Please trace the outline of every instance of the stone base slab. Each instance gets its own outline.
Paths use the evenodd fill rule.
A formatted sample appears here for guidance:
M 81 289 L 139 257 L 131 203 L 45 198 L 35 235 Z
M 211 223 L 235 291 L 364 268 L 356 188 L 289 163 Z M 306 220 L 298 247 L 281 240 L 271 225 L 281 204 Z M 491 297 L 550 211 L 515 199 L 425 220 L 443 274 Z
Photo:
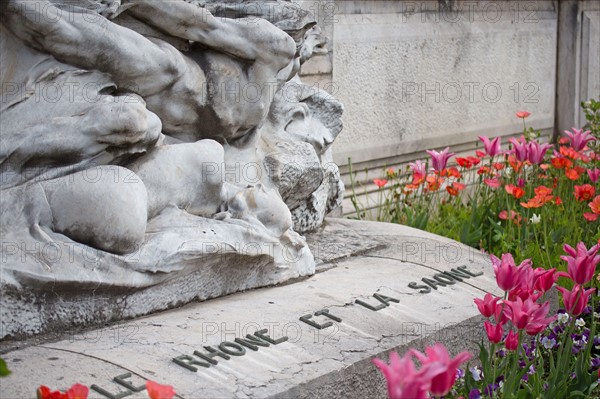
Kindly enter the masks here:
M 146 392 L 131 393 L 131 387 L 141 387 L 147 379 L 174 386 L 179 398 L 364 398 L 385 397 L 385 381 L 370 361 L 374 356 L 386 359 L 391 350 L 403 352 L 409 347 L 422 348 L 435 342 L 444 342 L 453 354 L 466 349 L 474 350 L 484 336 L 482 320 L 472 300 L 489 292 L 498 294 L 491 265 L 486 255 L 447 239 L 403 226 L 379 223 L 329 219 L 320 236 L 319 246 L 327 246 L 327 230 L 364 238 L 364 243 L 376 242 L 380 245 L 360 255 L 337 259 L 330 253 L 329 267 L 309 278 L 290 284 L 239 293 L 84 332 L 65 333 L 59 341 L 39 343 L 15 350 L 14 343 L 1 343 L 8 352 L 2 355 L 12 372 L 0 385 L 0 397 L 10 399 L 33 397 L 38 386 L 43 384 L 56 389 L 66 389 L 75 382 L 97 387 L 90 392 L 90 398 L 103 398 L 129 392 L 128 398 L 146 398 Z

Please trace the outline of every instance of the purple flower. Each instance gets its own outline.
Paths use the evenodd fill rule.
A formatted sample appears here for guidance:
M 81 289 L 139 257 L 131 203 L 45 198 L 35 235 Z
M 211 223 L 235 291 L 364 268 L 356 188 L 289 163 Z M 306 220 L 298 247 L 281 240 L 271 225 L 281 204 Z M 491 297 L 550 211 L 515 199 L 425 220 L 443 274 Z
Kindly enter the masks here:
M 540 164 L 543 160 L 546 153 L 548 149 L 550 149 L 553 145 L 546 143 L 540 145 L 537 141 L 533 141 L 527 144 L 527 159 L 533 164 Z
M 584 328 L 583 333 L 584 336 L 589 339 L 590 333 L 591 332 L 589 328 Z
M 599 368 L 600 368 L 600 358 L 596 357 L 595 357 L 591 359 L 591 366 L 590 366 L 592 370 L 593 371 Z
M 488 396 L 492 397 L 494 392 L 499 388 L 499 385 L 497 384 L 490 384 L 484 389 L 484 393 L 487 397 Z
M 513 145 L 513 149 L 511 151 L 515 156 L 518 161 L 524 162 L 527 158 L 527 144 L 525 139 L 523 138 L 519 139 L 511 138 L 510 137 L 509 142 Z
M 600 178 L 600 169 L 598 168 L 594 168 L 596 169 L 588 169 L 587 172 L 590 179 L 593 183 L 597 183 Z
M 491 140 L 487 137 L 483 136 L 479 136 L 479 140 L 483 142 L 485 151 L 490 157 L 493 157 L 501 153 L 501 147 L 500 149 L 501 142 L 501 138 L 497 137 Z
M 577 129 L 573 127 L 572 129 L 573 133 L 567 131 L 563 131 L 568 138 L 573 149 L 577 151 L 581 151 L 586 147 L 587 143 L 596 140 L 590 133 L 592 132 L 588 131 L 582 132 L 582 129 Z
M 476 388 L 473 388 L 469 393 L 468 399 L 480 399 L 482 398 L 480 390 Z
M 446 147 L 443 151 L 439 152 L 432 150 L 425 151 L 431 156 L 432 160 L 432 166 L 434 170 L 440 172 L 445 169 L 448 161 L 451 157 L 455 155 L 455 153 L 449 153 L 449 147 Z

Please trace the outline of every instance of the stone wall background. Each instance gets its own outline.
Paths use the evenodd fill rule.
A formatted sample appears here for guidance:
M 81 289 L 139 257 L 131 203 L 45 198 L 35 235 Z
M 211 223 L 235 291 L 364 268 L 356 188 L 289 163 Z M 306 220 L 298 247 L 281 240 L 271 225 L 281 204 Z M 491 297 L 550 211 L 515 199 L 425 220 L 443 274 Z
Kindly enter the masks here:
M 368 181 L 381 175 L 383 167 L 394 167 L 423 156 L 423 149 L 451 147 L 455 152 L 472 151 L 478 146 L 477 136 L 515 136 L 522 132 L 522 122 L 514 116 L 516 111 L 526 110 L 532 113 L 526 122 L 547 136 L 584 124 L 585 119 L 578 104 L 590 98 L 600 98 L 600 2 L 588 0 L 546 1 L 467 1 L 451 0 L 429 1 L 372 1 L 297 0 L 303 7 L 313 11 L 329 40 L 327 53 L 314 58 L 303 66 L 302 79 L 333 93 L 345 105 L 344 130 L 334 145 L 334 159 L 340 166 L 345 183 L 349 186 L 348 159 L 352 160 L 354 171 L 371 170 L 368 174 L 358 173 L 358 180 Z M 344 214 L 352 214 L 352 206 L 347 199 L 343 207 Z

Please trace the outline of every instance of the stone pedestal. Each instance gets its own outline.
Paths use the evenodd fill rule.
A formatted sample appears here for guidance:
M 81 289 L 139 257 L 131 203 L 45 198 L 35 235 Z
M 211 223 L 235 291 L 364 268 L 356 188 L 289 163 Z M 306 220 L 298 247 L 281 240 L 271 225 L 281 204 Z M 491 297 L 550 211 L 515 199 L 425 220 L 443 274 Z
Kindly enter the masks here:
M 31 397 L 40 384 L 63 390 L 76 382 L 96 387 L 90 391 L 90 398 L 103 398 L 132 390 L 127 385 L 141 387 L 146 379 L 172 385 L 181 398 L 366 398 L 385 397 L 385 381 L 370 361 L 374 357 L 387 358 L 390 351 L 404 351 L 411 346 L 420 349 L 435 342 L 444 342 L 453 353 L 474 348 L 484 335 L 482 321 L 473 300 L 486 292 L 499 293 L 487 255 L 447 239 L 400 225 L 333 219 L 328 219 L 320 232 L 307 238 L 319 262 L 315 276 L 289 284 L 243 292 L 88 331 L 65 332 L 56 342 L 2 342 L 4 356 L 12 374 L 1 382 L 0 398 Z M 130 398 L 146 398 L 146 392 L 131 393 Z

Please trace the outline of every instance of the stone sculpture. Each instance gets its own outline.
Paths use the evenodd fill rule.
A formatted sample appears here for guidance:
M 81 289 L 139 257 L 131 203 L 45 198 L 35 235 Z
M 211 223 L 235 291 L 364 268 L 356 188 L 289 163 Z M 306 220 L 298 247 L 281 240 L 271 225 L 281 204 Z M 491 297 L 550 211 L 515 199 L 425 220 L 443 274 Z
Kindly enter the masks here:
M 0 75 L 2 82 L 0 164 L 0 214 L 2 221 L 1 336 L 22 336 L 67 327 L 118 319 L 286 280 L 315 273 L 314 259 L 301 234 L 319 227 L 327 213 L 340 204 L 344 190 L 331 155 L 331 144 L 341 130 L 342 105 L 326 92 L 303 85 L 297 75 L 300 65 L 326 43 L 310 14 L 288 1 L 108 0 L 11 0 L 1 2 Z

